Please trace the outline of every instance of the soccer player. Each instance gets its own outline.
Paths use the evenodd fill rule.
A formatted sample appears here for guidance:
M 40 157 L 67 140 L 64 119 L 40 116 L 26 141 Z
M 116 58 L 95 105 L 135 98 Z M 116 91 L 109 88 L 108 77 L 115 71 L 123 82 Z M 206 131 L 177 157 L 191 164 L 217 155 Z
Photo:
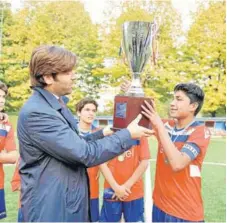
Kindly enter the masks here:
M 154 203 L 152 217 L 154 222 L 193 222 L 204 221 L 204 214 L 203 203 L 201 193 L 201 172 L 203 161 L 205 157 L 210 139 L 210 135 L 209 130 L 194 119 L 201 109 L 204 101 L 204 93 L 200 87 L 191 83 L 183 83 L 175 86 L 174 91 L 174 98 L 170 105 L 170 115 L 174 121 L 163 122 L 156 111 L 154 101 L 152 100 L 152 105 L 145 101 L 146 105 L 142 107 L 144 111 L 142 112 L 150 121 L 157 137 L 159 144 L 157 157 L 155 182 L 153 196 Z
M 96 101 L 90 98 L 85 98 L 83 99 L 77 103 L 76 108 L 76 112 L 79 119 L 78 125 L 79 134 L 84 137 L 94 132 L 98 129 L 92 124 L 96 116 L 97 108 L 98 110 L 98 105 Z M 99 166 L 95 166 L 87 169 L 88 174 L 89 178 L 90 200 L 90 205 L 91 221 L 94 222 L 98 222 L 99 220 Z
M 131 222 L 144 221 L 144 196 L 143 183 L 142 176 L 146 169 L 147 168 L 150 156 L 148 142 L 146 138 L 141 138 L 141 140 L 135 140 L 135 145 L 128 151 L 106 163 L 100 165 L 100 168 L 105 178 L 104 189 L 105 187 L 103 198 L 103 204 L 100 217 L 100 222 L 119 222 L 123 213 L 125 222 Z
M 16 145 L 14 137 L 14 132 L 12 126 L 12 125 L 9 121 L 1 120 L 0 123 L 0 219 L 6 218 L 5 194 L 4 196 L 4 175 L 3 164 L 12 164 L 16 162 L 18 155 L 17 151 L 16 150 Z M 0 113 L 4 112 L 4 108 L 7 94 L 8 93 L 8 89 L 6 85 L 2 82 L 0 82 Z M 5 115 L 1 115 L 2 119 L 4 119 Z

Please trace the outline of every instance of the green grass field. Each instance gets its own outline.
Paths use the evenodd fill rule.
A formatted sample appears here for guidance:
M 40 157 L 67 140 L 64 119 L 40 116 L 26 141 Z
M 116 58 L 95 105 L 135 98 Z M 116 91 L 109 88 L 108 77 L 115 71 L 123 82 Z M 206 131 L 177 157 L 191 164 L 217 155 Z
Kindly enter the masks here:
M 214 164 L 204 164 L 202 173 L 203 181 L 202 188 L 203 192 L 203 196 L 205 211 L 205 222 L 226 222 L 226 165 L 213 165 L 215 164 L 226 163 L 226 139 L 222 138 L 212 139 L 212 140 L 209 146 L 208 152 L 206 157 L 205 162 L 210 162 Z M 6 199 L 7 213 L 8 217 L 0 221 L 1 222 L 13 222 L 17 221 L 18 196 L 18 192 L 11 192 L 11 188 L 10 183 L 14 169 L 14 165 L 9 165 L 4 167 L 5 173 L 5 185 Z M 150 142 L 150 146 L 152 158 L 156 158 L 156 141 L 152 140 Z M 154 178 L 155 168 L 155 162 L 151 162 L 151 167 L 152 179 Z M 101 176 L 100 181 L 101 186 L 100 191 L 100 198 L 102 193 L 103 180 Z M 11 121 L 14 122 L 15 118 Z

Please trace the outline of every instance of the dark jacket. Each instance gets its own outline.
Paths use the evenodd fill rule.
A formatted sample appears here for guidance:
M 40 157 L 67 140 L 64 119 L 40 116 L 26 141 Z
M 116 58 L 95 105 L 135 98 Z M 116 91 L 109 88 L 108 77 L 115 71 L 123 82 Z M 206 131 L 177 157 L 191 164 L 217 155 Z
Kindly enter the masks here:
M 24 105 L 20 112 L 18 122 L 18 135 L 21 160 L 19 169 L 21 177 L 21 195 L 22 213 L 26 222 L 40 221 L 51 222 L 85 222 L 89 221 L 89 211 L 88 182 L 86 168 L 101 164 L 124 152 L 131 147 L 133 142 L 127 129 L 121 130 L 110 136 L 103 138 L 102 130 L 90 135 L 85 139 L 81 138 L 78 134 L 75 120 L 67 108 L 63 108 L 54 95 L 41 88 L 35 88 L 33 94 Z

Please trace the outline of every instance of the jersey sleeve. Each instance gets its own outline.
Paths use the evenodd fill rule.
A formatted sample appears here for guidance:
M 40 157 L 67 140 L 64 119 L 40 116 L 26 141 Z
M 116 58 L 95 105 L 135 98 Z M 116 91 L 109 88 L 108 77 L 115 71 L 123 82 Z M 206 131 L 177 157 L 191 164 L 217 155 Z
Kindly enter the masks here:
M 181 151 L 182 152 L 186 153 L 192 159 L 190 160 L 194 160 L 200 153 L 203 155 L 205 155 L 210 141 L 210 131 L 204 126 L 198 126 L 191 134 L 188 139 L 187 141 L 182 148 Z
M 8 133 L 6 137 L 5 144 L 5 146 L 4 147 L 7 152 L 13 151 L 16 150 L 16 145 L 15 141 L 14 132 L 12 125 L 10 123 L 9 128 L 10 128 Z
M 144 137 L 142 137 L 140 141 L 139 150 L 140 161 L 141 160 L 151 159 L 150 158 L 150 153 L 148 139 Z

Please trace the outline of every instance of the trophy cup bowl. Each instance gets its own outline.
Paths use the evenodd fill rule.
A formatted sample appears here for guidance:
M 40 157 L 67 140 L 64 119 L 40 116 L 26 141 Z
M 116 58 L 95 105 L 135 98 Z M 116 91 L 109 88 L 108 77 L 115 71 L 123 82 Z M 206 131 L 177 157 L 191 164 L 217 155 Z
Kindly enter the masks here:
M 116 130 L 126 128 L 131 121 L 134 120 L 141 111 L 141 106 L 146 99 L 149 103 L 150 99 L 145 97 L 144 96 L 144 92 L 142 88 L 140 80 L 140 76 L 146 64 L 153 54 L 152 43 L 157 31 L 156 24 L 151 22 L 133 21 L 125 22 L 122 27 L 123 34 L 122 47 L 124 52 L 127 59 L 128 64 L 132 73 L 132 79 L 131 86 L 125 95 L 119 95 L 115 96 L 114 102 L 114 106 L 113 129 Z M 143 117 L 139 123 L 139 125 L 150 128 L 149 120 L 147 118 Z

